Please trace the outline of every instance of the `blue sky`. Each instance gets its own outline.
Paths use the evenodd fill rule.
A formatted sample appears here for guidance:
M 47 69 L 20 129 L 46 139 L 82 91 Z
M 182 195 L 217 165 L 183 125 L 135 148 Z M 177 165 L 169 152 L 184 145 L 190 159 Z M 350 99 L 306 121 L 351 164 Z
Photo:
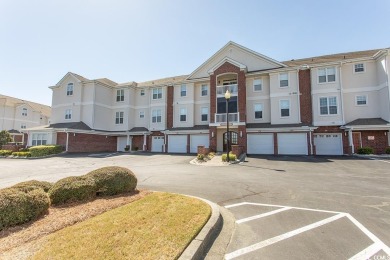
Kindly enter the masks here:
M 49 105 L 51 104 L 51 91 L 48 86 L 55 85 L 69 70 L 91 79 L 106 77 L 119 83 L 131 81 L 143 81 L 185 74 L 189 74 L 223 46 L 231 40 L 248 48 L 280 61 L 344 52 L 390 47 L 390 0 L 348 0 L 306 1 L 300 0 L 290 1 L 272 0 L 268 1 L 196 0 L 135 0 L 0 0 L 0 93 Z

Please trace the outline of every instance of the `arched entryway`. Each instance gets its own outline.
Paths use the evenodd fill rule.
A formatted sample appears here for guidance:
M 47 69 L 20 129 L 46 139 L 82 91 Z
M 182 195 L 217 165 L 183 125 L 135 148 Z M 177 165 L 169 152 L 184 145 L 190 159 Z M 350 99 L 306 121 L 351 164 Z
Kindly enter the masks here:
M 230 135 L 229 150 L 230 152 L 231 150 L 231 145 L 237 145 L 238 143 L 238 133 L 233 131 L 229 131 Z M 223 149 L 224 153 L 226 150 L 227 152 L 228 134 L 226 131 L 223 135 Z

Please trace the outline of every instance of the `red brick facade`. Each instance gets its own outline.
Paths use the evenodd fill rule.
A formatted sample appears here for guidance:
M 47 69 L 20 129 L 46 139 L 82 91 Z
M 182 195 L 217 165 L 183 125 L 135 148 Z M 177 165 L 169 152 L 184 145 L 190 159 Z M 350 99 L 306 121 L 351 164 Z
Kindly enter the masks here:
M 97 135 L 91 134 L 73 133 L 69 133 L 68 146 L 68 152 L 113 152 L 117 151 L 117 137 L 113 136 Z M 62 146 L 66 149 L 66 142 L 67 134 L 63 132 L 61 133 L 57 133 L 57 144 Z
M 174 87 L 172 86 L 168 86 L 167 89 L 167 107 L 166 109 L 167 113 L 166 117 L 167 127 L 169 129 L 173 127 L 173 110 L 174 92 Z
M 361 135 L 361 139 L 362 147 L 368 147 L 373 148 L 374 152 L 374 154 L 384 154 L 387 147 L 389 146 L 388 141 L 387 131 L 360 131 Z M 357 153 L 358 149 L 359 148 L 355 148 L 355 153 Z
M 217 151 L 217 127 L 214 126 L 210 126 L 209 129 L 209 148 L 211 152 L 213 152 Z
M 311 87 L 311 83 L 310 70 L 300 70 L 299 73 L 299 86 L 300 96 L 299 94 L 300 102 L 300 108 L 301 122 L 307 124 L 311 124 L 312 122 L 312 108 Z
M 142 135 L 135 135 L 137 136 L 132 136 L 132 148 L 133 150 L 137 150 L 141 151 L 143 150 L 144 136 Z

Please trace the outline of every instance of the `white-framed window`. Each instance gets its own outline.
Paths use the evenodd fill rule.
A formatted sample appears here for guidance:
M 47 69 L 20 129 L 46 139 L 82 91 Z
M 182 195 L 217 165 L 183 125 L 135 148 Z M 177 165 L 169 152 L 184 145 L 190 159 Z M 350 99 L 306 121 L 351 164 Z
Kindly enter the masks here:
M 254 110 L 255 114 L 254 115 L 255 119 L 262 119 L 263 117 L 263 105 L 261 104 L 254 104 Z
M 354 73 L 361 73 L 365 72 L 365 68 L 364 63 L 357 63 L 355 64 L 354 65 Z
M 47 144 L 47 134 L 43 133 L 33 133 L 32 136 L 32 146 L 45 145 Z
M 22 108 L 22 116 L 27 116 L 28 115 L 27 112 L 28 112 L 27 108 Z
M 68 120 L 72 119 L 72 109 L 66 109 L 65 112 L 65 119 Z
M 207 96 L 208 94 L 208 85 L 206 84 L 202 84 L 201 87 L 201 96 Z
M 154 88 L 152 91 L 152 99 L 156 100 L 157 99 L 162 99 L 162 88 Z
M 26 124 L 24 123 L 22 123 L 20 128 L 22 129 L 26 129 Z
M 156 110 L 152 110 L 152 123 L 161 123 L 162 121 L 162 113 L 161 109 L 154 109 Z
M 279 76 L 280 87 L 282 88 L 283 87 L 287 87 L 289 86 L 288 73 L 280 73 Z
M 280 100 L 280 116 L 283 117 L 289 117 L 290 115 L 290 101 L 288 100 Z
M 68 83 L 67 86 L 67 96 L 72 96 L 73 94 L 73 90 L 74 84 L 72 83 Z
M 330 67 L 328 68 L 319 68 L 318 71 L 318 83 L 322 83 L 335 82 L 336 78 L 336 68 L 334 67 Z
M 337 115 L 337 98 L 335 97 L 320 97 L 319 101 L 320 105 L 320 115 Z
M 358 106 L 362 106 L 367 105 L 367 96 L 365 95 L 360 95 L 356 96 L 356 105 Z
M 187 96 L 187 88 L 186 84 L 182 84 L 181 87 L 180 92 L 180 96 L 183 97 Z
M 123 124 L 124 122 L 124 112 L 122 111 L 118 111 L 117 113 L 116 111 L 115 124 Z
M 144 96 L 145 94 L 145 90 L 142 89 L 140 92 L 140 96 Z
M 180 111 L 180 122 L 186 122 L 187 120 L 187 109 L 185 108 L 181 108 Z
M 262 91 L 262 79 L 254 79 L 253 84 L 253 89 L 255 92 L 258 91 Z
M 202 107 L 201 110 L 201 121 L 203 122 L 207 122 L 208 120 L 208 107 Z
M 121 102 L 124 101 L 124 89 L 120 89 L 118 90 L 117 91 L 116 100 L 117 102 Z
M 140 111 L 139 114 L 139 118 L 142 119 L 145 117 L 145 111 Z

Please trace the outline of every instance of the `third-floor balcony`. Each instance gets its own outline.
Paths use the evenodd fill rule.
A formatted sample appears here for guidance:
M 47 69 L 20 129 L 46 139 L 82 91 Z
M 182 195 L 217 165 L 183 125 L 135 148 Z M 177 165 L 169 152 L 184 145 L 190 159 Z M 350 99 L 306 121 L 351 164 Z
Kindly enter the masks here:
M 228 91 L 232 94 L 230 95 L 237 95 L 238 93 L 238 85 L 236 84 L 229 84 L 231 85 L 227 85 L 217 86 L 216 88 L 217 92 L 217 96 L 224 95 L 226 92 L 226 90 L 230 90 Z

